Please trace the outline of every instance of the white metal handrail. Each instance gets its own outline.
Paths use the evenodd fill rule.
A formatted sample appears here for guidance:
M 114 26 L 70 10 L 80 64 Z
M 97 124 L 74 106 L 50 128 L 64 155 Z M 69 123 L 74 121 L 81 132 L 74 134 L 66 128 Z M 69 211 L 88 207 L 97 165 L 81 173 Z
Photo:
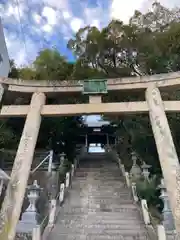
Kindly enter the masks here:
M 5 180 L 9 180 L 10 178 L 10 177 L 4 170 L 0 169 L 0 179 Z
M 31 169 L 31 174 L 33 174 L 41 167 L 44 162 L 46 162 L 47 159 L 49 159 L 48 170 L 49 174 L 50 173 L 52 169 L 53 157 L 53 150 L 51 150 L 49 154 L 36 166 L 32 171 Z

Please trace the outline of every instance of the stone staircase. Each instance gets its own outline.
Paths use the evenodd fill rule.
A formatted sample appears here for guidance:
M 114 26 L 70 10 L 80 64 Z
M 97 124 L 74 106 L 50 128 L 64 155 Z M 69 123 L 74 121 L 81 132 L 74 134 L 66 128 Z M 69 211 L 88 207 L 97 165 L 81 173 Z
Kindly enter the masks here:
M 137 207 L 133 202 L 130 191 L 126 188 L 123 177 L 120 175 L 120 171 L 116 163 L 110 161 L 105 154 L 89 154 L 86 158 L 81 161 L 72 184 L 72 188 L 69 193 L 65 202 L 61 209 L 54 227 L 47 240 L 109 240 L 107 239 L 116 240 L 149 240 L 146 229 Z

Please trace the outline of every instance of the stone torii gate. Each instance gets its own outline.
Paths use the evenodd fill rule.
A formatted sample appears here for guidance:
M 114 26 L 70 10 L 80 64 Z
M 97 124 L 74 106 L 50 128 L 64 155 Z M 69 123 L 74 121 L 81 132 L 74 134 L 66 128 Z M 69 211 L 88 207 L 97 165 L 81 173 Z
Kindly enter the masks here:
M 180 112 L 180 101 L 163 101 L 159 89 L 163 90 L 167 90 L 180 87 L 180 72 L 175 73 L 164 74 L 149 76 L 118 79 L 98 80 L 98 84 L 93 85 L 93 81 L 75 81 L 71 82 L 61 81 L 28 81 L 9 79 L 0 79 L 0 98 L 1 104 L 0 117 L 26 117 L 26 120 L 14 162 L 13 168 L 7 190 L 5 199 L 2 208 L 0 216 L 0 240 L 13 240 L 15 235 L 16 228 L 19 218 L 29 175 L 41 122 L 41 116 L 48 116 L 52 117 L 57 116 L 99 114 L 117 114 L 115 115 L 126 114 L 149 113 L 150 120 L 156 144 L 160 162 L 170 200 L 172 210 L 174 217 L 177 233 L 180 234 L 180 167 L 179 162 L 166 116 L 165 112 Z M 144 91 L 145 97 L 145 101 L 137 102 L 125 102 L 103 103 L 101 96 L 104 93 L 120 92 L 126 90 L 139 90 Z M 71 94 L 82 94 L 82 92 L 89 95 L 89 103 L 76 104 L 54 105 L 46 105 L 46 96 L 49 94 Z M 31 101 L 29 105 L 4 105 L 3 97 L 5 93 L 9 96 L 16 93 L 31 94 Z

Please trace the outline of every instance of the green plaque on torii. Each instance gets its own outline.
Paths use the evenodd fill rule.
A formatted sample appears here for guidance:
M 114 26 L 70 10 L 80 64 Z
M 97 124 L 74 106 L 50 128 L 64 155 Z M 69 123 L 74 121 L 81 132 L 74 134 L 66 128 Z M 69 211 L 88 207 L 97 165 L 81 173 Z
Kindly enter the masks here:
M 87 80 L 84 80 L 83 89 L 83 94 L 106 94 L 107 92 L 107 80 L 105 79 L 91 79 Z

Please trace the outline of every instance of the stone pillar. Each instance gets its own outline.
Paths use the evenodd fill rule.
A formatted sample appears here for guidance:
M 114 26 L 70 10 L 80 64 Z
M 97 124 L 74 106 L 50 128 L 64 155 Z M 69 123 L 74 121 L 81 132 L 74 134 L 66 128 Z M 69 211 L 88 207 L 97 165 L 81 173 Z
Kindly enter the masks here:
M 0 215 L 0 240 L 13 240 L 15 236 L 16 226 L 19 220 L 20 215 L 24 197 L 31 166 L 33 159 L 34 152 L 38 136 L 41 120 L 41 111 L 42 107 L 45 103 L 45 95 L 42 93 L 34 93 L 32 97 L 24 128 L 22 134 L 16 155 L 11 175 L 11 178 L 8 185 L 5 198 Z
M 163 102 L 159 91 L 157 87 L 150 86 L 146 91 L 146 99 L 149 109 L 149 114 L 153 132 L 156 144 L 160 162 L 167 190 L 169 197 L 170 203 L 174 218 L 176 230 L 178 235 L 180 234 L 180 167 L 178 158 L 168 123 L 164 108 Z

